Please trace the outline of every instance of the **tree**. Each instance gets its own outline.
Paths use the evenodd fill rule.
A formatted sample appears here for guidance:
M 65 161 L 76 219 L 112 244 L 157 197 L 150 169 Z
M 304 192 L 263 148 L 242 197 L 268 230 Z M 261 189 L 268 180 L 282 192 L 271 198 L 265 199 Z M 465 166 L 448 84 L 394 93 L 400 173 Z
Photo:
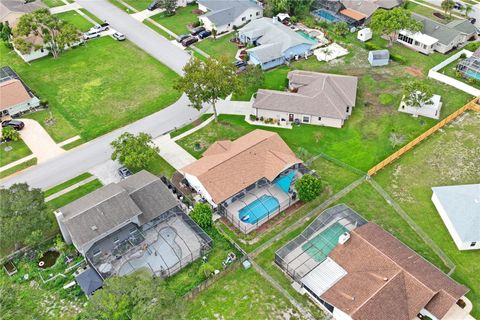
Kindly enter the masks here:
M 310 10 L 314 1 L 312 0 L 269 0 L 265 2 L 266 12 L 272 14 L 270 15 L 275 15 L 279 13 L 287 13 L 292 16 L 302 17 L 306 15 Z
M 218 117 L 216 107 L 218 100 L 229 95 L 237 89 L 239 81 L 236 72 L 235 67 L 227 58 L 223 57 L 219 59 L 208 58 L 204 61 L 194 58 L 187 63 L 183 69 L 185 75 L 179 79 L 175 85 L 176 89 L 186 93 L 190 101 L 191 106 L 198 110 L 202 109 L 202 104 L 206 103 L 211 104 L 214 112 L 215 121 L 218 121 Z
M 165 16 L 170 16 L 174 15 L 176 10 L 177 4 L 177 0 L 158 0 L 159 8 L 166 10 L 164 12 Z
M 52 15 L 47 8 L 43 9 L 40 9 L 24 15 L 20 18 L 18 24 L 14 30 L 14 44 L 21 45 L 21 48 L 16 48 L 23 53 L 27 53 L 33 48 L 33 44 L 29 44 L 24 40 L 23 41 L 17 39 L 33 34 L 40 36 L 43 40 L 45 48 L 51 52 L 54 58 L 57 58 L 60 54 L 66 48 L 79 40 L 79 31 L 71 24 L 59 19 L 56 15 Z
M 5 140 L 8 146 L 9 141 L 13 141 L 14 142 L 19 140 L 20 139 L 20 135 L 18 131 L 16 131 L 13 127 L 9 126 L 2 128 L 2 136 Z M 10 150 L 12 149 L 10 148 L 9 148 Z
M 142 132 L 136 136 L 128 132 L 126 132 L 111 143 L 114 150 L 112 154 L 112 160 L 117 160 L 133 172 L 137 172 L 145 168 L 146 165 L 151 161 L 155 159 L 159 151 L 158 147 L 154 144 L 150 135 Z
M 371 19 L 370 28 L 375 32 L 389 37 L 389 46 L 391 46 L 396 38 L 400 30 L 408 30 L 412 32 L 416 32 L 421 30 L 423 26 L 422 24 L 411 17 L 411 13 L 407 10 L 399 7 L 391 10 L 387 10 L 383 9 L 376 10 Z
M 1 24 L 0 37 L 0 39 L 6 42 L 7 42 L 12 34 L 12 31 L 9 25 L 9 23 L 10 22 L 6 21 L 5 22 Z
M 347 23 L 342 21 L 343 22 L 338 22 L 334 24 L 333 29 L 333 33 L 337 35 L 337 36 L 341 36 L 343 37 L 347 34 L 349 30 L 348 25 Z
M 469 14 L 473 12 L 474 11 L 473 6 L 472 4 L 465 4 L 464 8 L 463 9 L 465 18 L 469 19 Z
M 452 0 L 443 0 L 441 4 L 441 7 L 444 11 L 446 15 L 448 12 L 451 18 L 452 13 L 451 12 L 453 9 L 455 5 L 455 2 Z
M 295 182 L 295 187 L 298 193 L 299 199 L 305 202 L 309 202 L 316 198 L 320 194 L 322 189 L 321 187 L 321 183 L 320 179 L 309 174 L 304 174 L 300 179 Z
M 420 80 L 413 80 L 406 82 L 403 86 L 403 93 L 404 95 L 403 102 L 407 105 L 412 107 L 419 108 L 425 105 L 429 105 L 433 104 L 432 100 L 433 94 L 431 89 L 429 85 L 424 82 Z
M 81 314 L 79 318 L 85 320 L 118 320 L 122 319 L 139 320 L 178 319 L 185 319 L 186 307 L 182 298 L 177 296 L 171 291 L 167 289 L 161 279 L 157 278 L 152 278 L 151 275 L 145 272 L 136 272 L 126 276 L 113 276 L 105 281 L 102 289 L 96 291 Z
M 213 214 L 212 209 L 208 204 L 204 203 L 197 203 L 194 207 L 190 213 L 190 216 L 201 228 L 206 229 L 210 228 L 212 225 L 212 218 Z
M 44 199 L 43 192 L 39 189 L 30 189 L 26 183 L 13 184 L 9 189 L 0 188 L 0 245 L 5 252 L 13 246 L 17 249 L 23 244 L 27 243 L 32 244 L 37 244 L 39 232 L 44 236 L 44 232 L 50 230 L 51 222 L 47 208 Z M 35 243 L 31 240 L 37 240 Z
M 264 73 L 259 66 L 251 65 L 249 64 L 239 78 L 239 82 L 238 91 L 243 93 L 249 88 L 257 88 L 261 87 L 264 82 Z

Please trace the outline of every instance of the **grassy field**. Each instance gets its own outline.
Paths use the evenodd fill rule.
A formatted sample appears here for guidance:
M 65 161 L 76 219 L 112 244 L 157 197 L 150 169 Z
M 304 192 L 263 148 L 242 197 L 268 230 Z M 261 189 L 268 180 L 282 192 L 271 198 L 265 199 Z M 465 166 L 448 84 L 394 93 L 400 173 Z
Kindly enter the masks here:
M 187 26 L 189 24 L 198 21 L 197 15 L 192 12 L 193 10 L 198 8 L 195 4 L 191 4 L 181 8 L 177 8 L 175 15 L 171 16 L 166 16 L 162 13 L 152 16 L 151 18 L 174 33 L 178 35 L 183 34 L 188 34 L 189 32 Z
M 211 286 L 189 302 L 189 309 L 188 319 L 243 319 L 247 320 L 254 319 L 302 319 L 301 314 L 273 287 L 253 269 L 245 270 L 240 268 L 220 279 Z
M 49 57 L 26 64 L 12 51 L 8 50 L 3 44 L 0 48 L 0 61 L 2 65 L 10 65 L 35 92 L 42 99 L 47 100 L 54 116 L 54 125 L 44 127 L 58 143 L 68 137 L 63 128 L 73 135 L 80 134 L 85 140 L 89 140 L 162 109 L 177 100 L 181 94 L 172 88 L 171 84 L 179 76 L 128 41 L 118 42 L 108 37 L 88 41 L 86 45 L 66 52 L 57 59 Z M 64 126 L 66 121 L 70 126 Z
M 80 31 L 85 32 L 89 30 L 93 25 L 91 22 L 86 19 L 81 15 L 75 11 L 66 11 L 68 12 L 59 13 L 55 15 L 62 20 L 66 21 L 78 28 Z
M 238 50 L 237 46 L 233 43 L 230 42 L 230 40 L 233 36 L 233 34 L 229 34 L 216 39 L 210 37 L 195 44 L 195 46 L 205 52 L 209 55 L 216 58 L 222 57 L 226 57 L 233 62 L 236 54 Z
M 432 238 L 457 266 L 453 278 L 469 287 L 471 291 L 467 296 L 472 300 L 474 307 L 473 317 L 480 317 L 480 279 L 478 275 L 480 271 L 480 251 L 459 251 L 453 241 L 431 200 L 431 187 L 437 186 L 476 183 L 480 182 L 480 156 L 480 143 L 478 139 L 478 132 L 480 132 L 480 113 L 470 113 L 462 116 L 452 124 L 430 137 L 416 148 L 380 172 L 375 178 L 393 198 L 428 235 Z
M 6 143 L 2 143 L 0 146 L 0 167 L 25 157 L 31 154 L 31 151 L 28 147 L 23 141 L 24 140 L 19 139 L 18 141 L 13 141 Z M 4 150 L 8 147 L 10 147 L 13 149 L 9 151 Z

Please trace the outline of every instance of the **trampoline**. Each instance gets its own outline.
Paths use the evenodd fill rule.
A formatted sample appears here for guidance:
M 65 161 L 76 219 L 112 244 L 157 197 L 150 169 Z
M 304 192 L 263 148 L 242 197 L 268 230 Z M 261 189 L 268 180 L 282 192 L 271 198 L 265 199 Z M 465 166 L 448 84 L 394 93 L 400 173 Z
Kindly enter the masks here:
M 295 173 L 293 170 L 286 175 L 282 176 L 278 178 L 274 181 L 275 185 L 280 188 L 280 189 L 286 193 L 288 193 L 290 187 L 293 179 L 295 175 Z
M 245 223 L 254 224 L 279 208 L 279 202 L 274 196 L 264 195 L 247 205 L 243 208 L 239 210 L 239 219 Z
M 346 228 L 337 222 L 332 225 L 316 236 L 307 242 L 301 248 L 307 253 L 317 262 L 321 262 L 325 260 L 330 252 L 333 250 L 338 243 L 339 238 L 343 233 L 348 231 Z

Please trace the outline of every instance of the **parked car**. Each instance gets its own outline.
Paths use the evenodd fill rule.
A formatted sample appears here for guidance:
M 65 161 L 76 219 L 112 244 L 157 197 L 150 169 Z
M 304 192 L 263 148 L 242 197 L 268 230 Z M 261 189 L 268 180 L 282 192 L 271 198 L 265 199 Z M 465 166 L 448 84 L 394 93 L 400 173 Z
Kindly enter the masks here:
M 187 47 L 194 43 L 198 42 L 198 38 L 193 36 L 191 36 L 187 38 L 182 41 L 182 45 L 185 47 Z
M 189 35 L 191 34 L 185 34 L 177 36 L 176 40 L 178 43 L 182 43 L 182 41 L 192 36 Z
M 462 10 L 463 8 L 463 7 L 462 3 L 458 2 L 455 2 L 454 6 L 453 8 L 457 10 Z
M 158 8 L 159 6 L 159 4 L 156 0 L 154 1 L 146 8 L 150 11 L 152 11 Z
M 239 68 L 243 66 L 245 66 L 248 64 L 245 61 L 241 60 L 236 60 L 234 63 L 235 67 Z
M 83 39 L 86 40 L 87 40 L 100 37 L 100 33 L 96 31 L 88 31 L 83 34 Z
M 112 34 L 112 36 L 115 40 L 120 41 L 124 41 L 126 39 L 125 35 L 119 32 L 116 32 Z
M 202 30 L 199 34 L 198 32 L 198 36 L 200 39 L 204 39 L 210 36 L 211 34 L 212 36 L 212 32 L 207 30 L 203 31 Z
M 118 170 L 118 172 L 121 178 L 123 179 L 127 178 L 127 177 L 132 175 L 132 173 L 128 168 L 124 167 L 120 167 Z
M 23 129 L 25 125 L 24 122 L 17 120 L 8 120 L 2 122 L 2 128 L 7 127 L 12 127 L 16 130 L 18 130 L 18 131 Z
M 475 24 L 476 22 L 476 18 L 470 18 L 469 20 L 471 24 Z
M 107 23 L 103 23 L 101 24 L 97 24 L 92 27 L 89 31 L 93 31 L 100 32 L 109 30 L 109 24 Z
M 200 26 L 199 27 L 193 28 L 191 31 L 191 35 L 195 36 L 199 34 L 201 32 L 205 31 L 206 29 L 204 27 Z

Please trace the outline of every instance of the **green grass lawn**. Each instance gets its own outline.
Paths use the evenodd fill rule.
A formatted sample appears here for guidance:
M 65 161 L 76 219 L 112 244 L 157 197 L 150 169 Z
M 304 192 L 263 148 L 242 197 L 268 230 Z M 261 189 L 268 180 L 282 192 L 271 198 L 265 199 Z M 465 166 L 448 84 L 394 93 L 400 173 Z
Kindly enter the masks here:
M 76 135 L 77 135 L 78 131 L 74 128 L 72 124 L 67 121 L 62 115 L 59 110 L 53 108 L 49 108 L 51 109 L 38 111 L 24 115 L 21 117 L 35 120 L 39 122 L 48 132 L 51 137 L 57 142 L 61 142 Z
M 189 24 L 198 21 L 197 15 L 192 12 L 193 10 L 198 8 L 194 3 L 185 7 L 179 8 L 176 11 L 175 15 L 171 16 L 166 16 L 162 13 L 152 16 L 151 18 L 177 35 L 189 33 L 187 26 Z
M 80 31 L 85 32 L 89 30 L 93 25 L 91 22 L 86 19 L 81 15 L 75 11 L 73 10 L 74 11 L 69 11 L 61 13 L 56 14 L 57 17 L 64 21 L 68 22 L 78 28 Z
M 218 280 L 210 287 L 188 302 L 189 310 L 188 319 L 243 319 L 247 320 L 254 319 L 302 319 L 301 314 L 276 289 L 253 269 L 245 270 L 240 268 Z
M 44 191 L 44 196 L 47 197 L 67 188 L 88 178 L 92 176 L 92 174 L 88 173 L 84 173 L 80 175 L 79 175 L 56 186 Z
M 66 205 L 71 202 L 80 198 L 84 196 L 101 187 L 102 187 L 102 183 L 97 179 L 95 179 L 59 197 L 52 200 L 47 203 L 48 207 L 53 211 Z
M 459 81 L 460 81 L 475 88 L 480 89 L 480 81 L 476 81 L 472 79 L 466 78 L 464 78 L 458 71 L 457 73 L 456 67 L 461 61 L 465 59 L 466 58 L 459 58 L 443 68 L 443 69 L 439 70 L 439 72 Z
M 164 176 L 170 179 L 175 171 L 176 171 L 168 162 L 159 155 L 157 155 L 154 160 L 150 161 L 144 169 L 158 176 Z
M 445 14 L 442 10 L 435 10 L 412 2 L 408 2 L 407 9 L 412 12 L 422 15 L 435 21 L 438 22 L 445 24 L 453 20 L 449 18 L 448 13 L 446 16 Z M 447 19 L 442 19 L 432 14 L 436 12 L 439 12 L 444 15 Z M 431 7 L 431 4 L 427 4 L 430 5 Z
M 234 92 L 232 96 L 232 100 L 237 101 L 249 101 L 254 93 L 256 93 L 259 88 L 275 90 L 284 90 L 288 85 L 287 75 L 290 70 L 286 66 L 282 66 L 274 69 L 264 72 L 264 80 L 262 85 L 260 86 L 251 85 L 245 88 L 242 88 L 242 92 Z M 238 77 L 242 77 L 241 73 Z
M 80 11 L 89 17 L 97 23 L 101 24 L 102 22 L 103 24 L 103 21 L 85 9 L 83 8 L 82 8 L 78 10 L 80 10 Z
M 170 86 L 177 79 L 178 75 L 137 47 L 128 41 L 118 42 L 108 37 L 91 40 L 85 45 L 66 52 L 57 59 L 48 57 L 26 64 L 13 52 L 2 45 L 0 49 L 0 65 L 10 65 L 35 92 L 42 99 L 47 100 L 58 125 L 58 131 L 55 125 L 45 127 L 58 143 L 68 137 L 61 128 L 65 121 L 74 129 L 71 135 L 80 134 L 83 139 L 89 140 L 160 110 L 176 101 L 181 94 Z
M 236 54 L 238 50 L 237 46 L 233 43 L 230 42 L 230 40 L 233 36 L 233 34 L 228 34 L 216 39 L 210 37 L 199 42 L 195 46 L 205 52 L 212 57 L 217 58 L 222 57 L 226 57 L 233 62 Z
M 182 127 L 171 132 L 170 133 L 170 137 L 172 138 L 177 136 L 199 125 L 205 121 L 205 120 L 209 119 L 212 115 L 213 114 L 208 114 L 203 114 L 196 120 Z
M 37 158 L 32 158 L 34 159 L 29 160 L 4 171 L 0 172 L 0 179 L 2 179 L 11 175 L 21 170 L 27 169 L 28 168 L 36 164 L 37 164 Z
M 20 138 L 18 141 L 13 141 L 6 143 L 2 143 L 0 146 L 0 167 L 25 157 L 32 153 L 28 147 Z M 10 146 L 13 149 L 6 151 Z
M 47 6 L 51 8 L 53 7 L 62 6 L 66 4 L 63 1 L 59 0 L 42 0 L 43 3 Z
M 126 3 L 133 7 L 139 11 L 142 11 L 146 9 L 153 1 L 154 0 L 122 0 Z
M 470 288 L 471 292 L 467 296 L 472 300 L 474 307 L 473 317 L 479 318 L 480 314 L 480 263 L 480 251 L 459 251 L 455 245 L 450 235 L 431 200 L 431 187 L 437 186 L 476 183 L 480 182 L 480 156 L 480 143 L 478 139 L 478 132 L 480 132 L 480 113 L 471 113 L 461 117 L 452 124 L 431 136 L 414 149 L 392 164 L 381 171 L 374 177 L 392 197 L 429 236 L 434 240 L 456 265 L 456 270 L 452 277 Z

